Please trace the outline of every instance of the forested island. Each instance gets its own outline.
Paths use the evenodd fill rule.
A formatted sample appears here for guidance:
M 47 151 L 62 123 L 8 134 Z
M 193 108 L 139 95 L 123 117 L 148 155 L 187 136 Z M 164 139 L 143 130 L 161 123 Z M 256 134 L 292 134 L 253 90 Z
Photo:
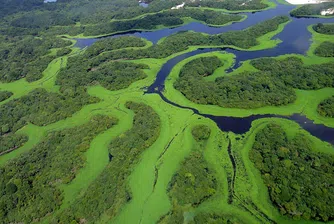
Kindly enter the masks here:
M 333 2 L 295 7 L 266 0 L 147 0 L 143 1 L 131 0 L 58 0 L 54 2 L 39 0 L 18 1 L 0 0 L 0 224 L 17 223 L 68 223 L 72 224 L 105 223 L 125 224 L 129 223 L 188 224 L 217 223 L 241 224 L 278 223 L 308 224 L 331 223 L 334 219 L 333 210 L 334 120 L 334 21 L 330 15 L 320 15 L 333 6 Z M 291 33 L 292 28 L 302 28 L 312 37 L 311 41 Z M 313 17 L 301 25 L 296 17 Z M 305 45 L 309 48 L 302 54 L 297 50 Z

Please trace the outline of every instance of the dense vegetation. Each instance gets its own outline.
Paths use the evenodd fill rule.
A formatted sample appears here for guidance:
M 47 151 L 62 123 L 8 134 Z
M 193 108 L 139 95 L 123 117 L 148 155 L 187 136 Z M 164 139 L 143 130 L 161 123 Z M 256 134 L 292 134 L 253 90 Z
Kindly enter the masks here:
M 317 32 L 322 34 L 333 35 L 334 35 L 334 24 L 326 24 L 318 23 L 318 24 L 313 26 L 313 29 Z
M 211 130 L 208 126 L 204 125 L 199 125 L 195 126 L 192 130 L 192 134 L 195 140 L 199 142 L 205 140 L 206 140 L 210 137 L 211 131 Z
M 57 77 L 56 84 L 61 85 L 61 90 L 65 92 L 69 89 L 77 88 L 81 86 L 87 86 L 97 84 L 99 84 L 109 90 L 117 90 L 122 89 L 128 87 L 132 83 L 138 80 L 142 79 L 146 77 L 146 75 L 143 70 L 148 68 L 148 66 L 143 64 L 136 64 L 128 62 L 109 61 L 107 62 L 100 61 L 93 58 L 93 59 L 86 58 L 86 54 L 70 58 L 69 58 L 68 62 L 67 67 L 61 70 Z M 92 52 L 88 52 L 87 54 L 92 54 Z
M 290 14 L 295 17 L 304 17 L 319 16 L 321 15 L 321 11 L 326 10 L 330 8 L 334 8 L 334 2 L 322 2 L 324 3 L 316 4 L 307 4 L 297 8 L 291 11 Z M 332 15 L 327 15 L 330 16 Z
M 319 56 L 324 57 L 334 57 L 334 43 L 332 42 L 326 41 L 324 42 L 323 42 L 316 48 L 314 53 Z
M 296 98 L 294 91 L 290 88 L 286 87 L 282 82 L 264 72 L 251 73 L 245 72 L 237 75 L 220 77 L 212 82 L 204 81 L 203 76 L 211 75 L 215 69 L 221 65 L 221 61 L 216 57 L 202 57 L 189 62 L 181 69 L 178 80 L 174 83 L 174 87 L 181 92 L 190 100 L 196 103 L 200 104 L 219 105 L 217 106 L 236 108 L 254 108 L 269 105 L 284 105 L 293 102 Z
M 0 91 L 0 102 L 1 102 L 9 98 L 13 95 L 13 93 L 8 91 Z
M 4 154 L 14 150 L 18 148 L 28 141 L 28 137 L 24 135 L 16 134 L 7 134 L 9 135 L 1 136 L 0 137 L 0 156 Z
M 68 95 L 66 96 L 55 93 L 50 93 L 43 89 L 36 89 L 28 94 L 20 98 L 12 100 L 7 103 L 0 106 L 0 112 L 1 116 L 0 125 L 1 129 L 0 134 L 1 135 L 11 132 L 14 132 L 29 123 L 32 123 L 39 126 L 43 126 L 66 118 L 78 111 L 86 104 L 97 102 L 97 99 L 88 96 L 87 93 L 78 91 L 72 96 Z
M 210 127 L 203 125 L 193 127 L 192 132 L 193 136 L 197 142 L 193 147 L 192 151 L 188 157 L 181 163 L 180 168 L 175 174 L 169 184 L 167 191 L 173 205 L 172 211 L 163 218 L 161 223 L 183 223 L 184 221 L 183 209 L 190 205 L 196 207 L 213 195 L 215 194 L 217 187 L 216 179 L 212 170 L 208 166 L 203 154 L 205 149 L 206 141 L 210 136 Z M 199 129 L 204 127 L 204 131 L 199 134 Z
M 90 58 L 98 55 L 104 52 L 109 51 L 116 50 L 124 48 L 133 47 L 144 47 L 146 44 L 144 40 L 140 38 L 131 36 L 123 36 L 125 37 L 110 38 L 102 39 L 96 42 L 92 45 L 84 52 L 85 58 Z
M 280 211 L 284 215 L 298 219 L 327 221 L 334 219 L 334 206 L 332 202 L 334 195 L 334 188 L 332 187 L 334 183 L 334 157 L 331 155 L 315 152 L 313 143 L 305 136 L 301 134 L 297 134 L 293 139 L 288 140 L 287 135 L 281 127 L 275 124 L 270 124 L 256 134 L 255 142 L 250 153 L 250 157 L 255 166 L 261 173 L 264 182 L 267 187 L 271 200 Z
M 206 35 L 201 33 L 191 32 L 182 32 L 169 36 L 160 43 L 146 49 L 132 50 L 123 49 L 116 52 L 110 52 L 100 55 L 98 60 L 103 61 L 109 59 L 127 59 L 150 58 L 164 58 L 178 52 L 184 51 L 190 46 L 198 46 L 202 45 L 209 46 L 215 46 L 230 45 L 242 48 L 248 49 L 257 45 L 258 45 L 257 38 L 273 31 L 277 30 L 279 25 L 289 21 L 288 17 L 284 16 L 279 16 L 269 20 L 259 23 L 244 30 L 236 31 L 231 31 L 216 35 Z
M 54 48 L 58 48 L 67 46 L 72 43 L 69 41 L 54 37 L 47 37 L 39 38 L 31 36 L 25 36 L 22 38 L 14 38 L 6 42 L 6 44 L 0 44 L 0 82 L 10 82 L 26 77 L 28 82 L 34 81 L 40 79 L 42 76 L 42 72 L 46 69 L 48 65 L 56 56 L 47 55 L 50 53 L 50 49 Z
M 214 213 L 200 213 L 196 215 L 194 219 L 194 224 L 234 224 L 241 224 L 245 222 L 242 222 L 238 219 L 234 217 L 227 215 L 222 215 Z
M 88 188 L 83 195 L 53 221 L 55 223 L 70 223 L 75 219 L 79 224 L 81 220 L 85 220 L 90 223 L 97 221 L 102 214 L 107 213 L 110 217 L 114 217 L 119 211 L 125 203 L 131 200 L 131 193 L 127 185 L 128 176 L 130 175 L 131 169 L 140 159 L 141 153 L 155 142 L 160 133 L 160 121 L 159 117 L 151 107 L 141 103 L 127 102 L 126 107 L 135 112 L 132 128 L 112 141 L 109 147 L 110 154 L 113 156 L 112 160 L 100 175 L 94 181 Z
M 304 65 L 302 59 L 295 57 L 288 57 L 284 59 L 263 58 L 252 60 L 251 63 L 254 67 L 262 71 L 269 72 L 270 75 L 282 81 L 286 86 L 295 88 L 300 89 L 309 90 L 313 90 L 322 88 L 327 87 L 334 87 L 334 63 L 332 62 L 323 64 L 313 65 Z
M 92 26 L 88 26 L 84 28 L 84 35 L 88 36 L 92 36 L 117 32 L 131 30 L 149 30 L 157 28 L 158 25 L 169 26 L 176 26 L 181 25 L 185 22 L 180 18 L 188 17 L 205 22 L 206 23 L 216 25 L 223 25 L 230 22 L 237 21 L 241 20 L 243 17 L 239 15 L 228 14 L 224 14 L 220 12 L 209 10 L 187 9 L 183 9 L 179 10 L 171 10 L 158 13 L 146 16 L 138 19 L 130 20 L 113 21 L 106 24 L 105 23 Z
M 58 209 L 61 204 L 63 199 L 61 185 L 71 182 L 75 177 L 79 170 L 84 166 L 85 162 L 84 152 L 88 149 L 92 140 L 95 136 L 109 128 L 117 122 L 116 119 L 100 115 L 92 118 L 90 122 L 74 128 L 49 133 L 40 143 L 28 152 L 9 162 L 0 168 L 1 179 L 0 180 L 0 223 L 30 223 L 35 222 L 49 213 L 51 213 Z
M 322 116 L 334 118 L 334 96 L 331 97 L 323 101 L 319 104 L 317 109 L 318 113 Z

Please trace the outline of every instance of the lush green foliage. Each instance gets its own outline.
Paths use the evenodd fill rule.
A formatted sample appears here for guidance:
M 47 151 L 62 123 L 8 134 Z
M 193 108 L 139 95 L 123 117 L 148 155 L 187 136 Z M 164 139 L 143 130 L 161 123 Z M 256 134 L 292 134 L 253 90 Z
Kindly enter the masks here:
M 200 213 L 196 215 L 194 219 L 194 224 L 233 224 L 241 224 L 245 222 L 242 222 L 236 218 L 226 215 L 221 215 L 214 213 Z
M 13 93 L 8 91 L 0 91 L 0 102 L 1 102 L 9 98 L 13 95 Z
M 334 35 L 334 24 L 324 24 L 320 23 L 318 24 L 313 26 L 313 29 L 317 32 L 322 34 L 333 35 Z
M 275 77 L 284 82 L 284 85 L 299 89 L 309 90 L 313 90 L 322 88 L 327 87 L 334 87 L 334 62 L 324 64 L 312 65 L 304 65 L 301 59 L 296 57 L 288 57 L 282 60 L 271 58 L 262 58 L 250 61 L 252 65 L 259 70 L 268 72 L 271 76 Z
M 308 4 L 297 8 L 290 12 L 291 15 L 295 17 L 301 17 L 316 16 L 320 16 L 321 11 L 329 9 L 334 7 L 334 2 L 322 2 L 324 3 L 316 4 Z
M 211 131 L 211 130 L 208 126 L 204 125 L 199 125 L 195 126 L 192 130 L 192 134 L 196 141 L 201 141 L 206 140 L 210 137 Z
M 175 88 L 180 91 L 190 100 L 196 103 L 203 104 L 218 105 L 223 107 L 240 108 L 254 108 L 269 105 L 284 105 L 292 102 L 296 99 L 296 95 L 292 89 L 285 86 L 282 82 L 275 78 L 271 77 L 264 72 L 252 73 L 243 73 L 233 76 L 225 76 L 217 78 L 214 82 L 208 82 L 203 79 L 203 76 L 209 75 L 222 64 L 217 57 L 205 57 L 203 58 L 199 58 L 187 63 L 182 69 L 180 73 L 179 78 L 174 84 Z
M 101 85 L 109 90 L 117 90 L 122 89 L 128 87 L 132 83 L 138 80 L 142 79 L 146 77 L 146 75 L 142 69 L 147 69 L 148 66 L 141 64 L 137 64 L 125 62 L 112 61 L 106 62 L 98 60 L 101 58 L 90 59 L 85 57 L 87 55 L 80 55 L 75 57 L 71 57 L 68 61 L 67 67 L 61 70 L 57 77 L 56 84 L 61 85 L 61 90 L 66 93 L 69 88 L 69 90 L 83 86 L 87 86 L 97 84 Z M 106 60 L 108 58 L 103 58 Z
M 67 48 L 61 48 L 61 49 L 57 51 L 56 56 L 59 57 L 66 55 L 72 52 L 71 48 L 65 47 Z
M 334 156 L 313 151 L 315 146 L 303 134 L 297 134 L 293 139 L 288 140 L 285 131 L 279 126 L 274 124 L 270 124 L 257 133 L 254 145 L 250 153 L 250 157 L 255 166 L 261 173 L 264 182 L 268 189 L 270 197 L 275 206 L 279 209 L 282 214 L 292 217 L 295 219 L 318 220 L 324 221 L 333 220 L 333 212 L 334 206 L 332 202 L 334 195 L 334 188 L 332 187 L 334 183 Z
M 62 202 L 62 192 L 59 186 L 70 182 L 84 165 L 85 161 L 84 152 L 88 149 L 93 138 L 98 134 L 109 128 L 117 122 L 116 119 L 100 115 L 92 118 L 91 121 L 78 127 L 50 133 L 36 146 L 30 151 L 11 161 L 0 168 L 1 179 L 0 180 L 0 191 L 1 195 L 0 202 L 0 223 L 30 223 L 37 221 L 49 213 L 53 212 L 58 209 Z
M 318 106 L 317 110 L 318 112 L 321 116 L 330 117 L 334 118 L 334 96 L 331 97 L 321 102 Z
M 0 155 L 7 153 L 16 149 L 23 145 L 24 143 L 28 141 L 28 137 L 24 135 L 14 134 L 7 134 L 9 135 L 1 136 L 0 137 Z
M 247 49 L 258 45 L 257 38 L 264 35 L 269 32 L 277 30 L 279 25 L 289 21 L 288 17 L 280 16 L 257 24 L 244 30 L 238 31 L 231 31 L 216 35 L 206 35 L 201 33 L 191 32 L 182 32 L 169 36 L 160 43 L 146 49 L 134 50 L 120 50 L 116 52 L 108 53 L 100 55 L 101 60 L 107 60 L 103 58 L 116 59 L 121 59 L 128 58 L 126 59 L 149 58 L 164 58 L 178 52 L 184 51 L 190 46 L 196 46 L 203 45 L 207 46 L 232 45 L 238 47 Z
M 141 153 L 155 142 L 159 135 L 160 131 L 160 121 L 159 117 L 151 107 L 141 103 L 127 102 L 126 107 L 135 112 L 133 123 L 133 128 L 129 130 L 112 141 L 109 147 L 109 151 L 113 157 L 111 161 L 101 174 L 89 187 L 85 193 L 67 209 L 52 222 L 69 223 L 75 219 L 78 223 L 82 220 L 89 222 L 95 222 L 100 216 L 106 212 L 112 217 L 116 215 L 125 203 L 131 199 L 131 194 L 127 186 L 128 177 L 131 172 L 131 168 L 139 161 Z
M 59 38 L 52 38 L 48 37 L 38 38 L 30 36 L 27 36 L 22 38 L 15 38 L 8 40 L 6 44 L 0 44 L 0 81 L 5 82 L 10 82 L 26 77 L 29 82 L 37 80 L 42 77 L 42 72 L 46 69 L 48 65 L 56 56 L 47 56 L 50 52 L 49 50 L 53 48 L 58 48 L 70 45 L 72 43 Z
M 319 56 L 324 57 L 334 57 L 334 43 L 332 42 L 326 41 L 324 42 L 323 42 L 316 48 L 314 53 Z
M 78 91 L 72 96 L 66 95 L 66 96 L 55 93 L 50 93 L 43 89 L 36 89 L 28 94 L 20 98 L 12 100 L 7 103 L 0 106 L 0 113 L 1 115 L 0 126 L 3 130 L 0 130 L 0 135 L 10 132 L 14 132 L 29 123 L 32 123 L 39 126 L 43 126 L 60 120 L 70 116 L 81 109 L 83 105 L 96 102 L 96 99 L 88 96 L 87 93 Z
M 96 42 L 91 46 L 84 52 L 85 57 L 88 58 L 96 56 L 104 52 L 109 51 L 116 50 L 124 48 L 133 47 L 143 47 L 146 45 L 145 41 L 140 38 L 131 36 L 123 36 L 125 37 L 109 38 L 103 39 Z

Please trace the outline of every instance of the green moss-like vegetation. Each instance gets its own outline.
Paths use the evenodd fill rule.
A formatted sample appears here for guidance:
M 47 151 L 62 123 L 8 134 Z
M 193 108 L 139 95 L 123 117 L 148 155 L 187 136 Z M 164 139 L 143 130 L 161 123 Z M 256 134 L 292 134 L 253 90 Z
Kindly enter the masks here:
M 0 206 L 1 222 L 6 223 L 20 222 L 29 223 L 36 221 L 48 214 L 53 212 L 58 209 L 62 202 L 62 192 L 59 186 L 70 182 L 75 176 L 86 160 L 83 154 L 89 147 L 90 142 L 97 134 L 102 132 L 114 125 L 118 121 L 113 118 L 101 115 L 92 118 L 91 121 L 83 125 L 73 128 L 50 133 L 37 145 L 29 152 L 11 161 L 0 168 L 1 177 L 0 184 L 1 197 L 0 202 Z
M 297 98 L 292 88 L 287 87 L 277 79 L 271 77 L 264 72 L 260 73 L 244 73 L 234 76 L 225 76 L 217 78 L 214 82 L 205 82 L 203 77 L 212 74 L 214 70 L 221 65 L 221 61 L 216 57 L 206 57 L 196 59 L 186 64 L 182 69 L 180 73 L 180 77 L 174 85 L 176 89 L 180 91 L 190 100 L 196 103 L 203 104 L 217 105 L 223 107 L 254 108 L 269 105 L 284 105 L 292 102 Z
M 97 102 L 97 99 L 89 96 L 83 92 L 77 92 L 70 96 L 65 97 L 65 96 L 55 93 L 50 93 L 43 89 L 35 89 L 27 95 L 9 102 L 0 106 L 1 119 L 0 124 L 1 128 L 0 133 L 2 135 L 9 132 L 14 132 L 21 128 L 29 123 L 32 123 L 36 125 L 43 126 L 63 119 L 70 116 L 82 108 L 86 104 Z
M 13 93 L 9 91 L 0 91 L 0 102 L 1 102 L 9 98 L 13 95 Z
M 50 53 L 50 49 L 54 48 L 58 48 L 70 45 L 71 43 L 70 41 L 66 41 L 59 38 L 52 38 L 48 37 L 38 38 L 31 36 L 26 36 L 26 37 L 15 39 L 17 38 L 12 39 L 5 44 L 0 44 L 0 81 L 5 82 L 12 82 L 26 77 L 28 82 L 36 81 L 42 77 L 42 72 L 46 69 L 48 65 L 56 56 L 47 55 Z
M 334 57 L 334 43 L 332 42 L 331 42 L 325 41 L 327 42 L 323 42 L 316 48 L 314 53 L 318 56 L 323 57 Z
M 100 218 L 106 211 L 111 218 L 117 214 L 124 204 L 131 200 L 131 193 L 128 188 L 127 183 L 127 179 L 131 172 L 131 168 L 139 161 L 141 153 L 155 142 L 160 133 L 160 120 L 158 116 L 151 107 L 141 103 L 128 102 L 126 105 L 128 109 L 133 110 L 135 114 L 132 128 L 112 141 L 109 147 L 109 153 L 113 156 L 111 161 L 108 165 L 89 187 L 86 192 L 67 209 L 64 210 L 53 222 L 69 223 L 74 220 L 78 222 L 83 219 L 89 222 L 94 222 Z
M 334 35 L 334 24 L 324 24 L 321 23 L 317 24 L 313 26 L 313 30 L 317 32 L 318 33 L 329 35 Z
M 299 7 L 290 12 L 291 15 L 295 17 L 308 17 L 317 16 L 321 16 L 321 11 L 329 9 L 334 7 L 334 2 L 322 2 L 324 3 L 316 4 L 307 4 Z M 333 15 L 327 15 L 329 17 Z M 326 17 L 325 15 L 324 17 Z
M 333 184 L 333 170 L 334 156 L 323 153 L 313 151 L 316 146 L 302 134 L 296 135 L 293 139 L 289 139 L 283 129 L 279 125 L 270 124 L 257 133 L 254 144 L 250 153 L 250 157 L 256 168 L 260 170 L 263 180 L 269 191 L 270 198 L 276 207 L 280 210 L 281 214 L 297 219 L 301 218 L 307 220 L 311 219 L 316 220 L 327 221 L 333 219 L 333 205 L 330 201 L 334 194 L 333 188 L 329 187 Z
M 334 118 L 334 96 L 331 97 L 323 101 L 319 104 L 317 109 L 318 113 L 322 116 Z

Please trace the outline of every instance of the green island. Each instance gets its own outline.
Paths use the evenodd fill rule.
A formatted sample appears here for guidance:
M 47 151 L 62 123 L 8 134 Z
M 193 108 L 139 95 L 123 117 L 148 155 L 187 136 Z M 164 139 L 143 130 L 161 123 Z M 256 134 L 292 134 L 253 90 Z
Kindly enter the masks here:
M 334 195 L 334 136 L 330 136 L 334 127 L 334 23 L 319 23 L 316 17 L 324 10 L 334 6 L 332 2 L 295 7 L 266 0 L 144 0 L 97 0 L 89 1 L 79 0 L 50 2 L 41 0 L 18 1 L 0 0 L 2 7 L 0 13 L 0 224 L 16 223 L 69 224 L 107 223 L 120 224 L 136 223 L 181 224 L 223 223 L 230 224 L 307 224 L 334 223 L 333 201 Z M 281 51 L 287 41 L 285 27 L 297 25 L 295 17 L 313 17 L 314 23 L 304 29 L 313 36 L 306 54 L 294 53 L 271 54 L 274 50 Z M 190 30 L 174 32 L 175 27 L 187 27 L 188 25 L 205 27 L 202 33 Z M 272 17 L 263 20 L 260 15 L 266 15 L 266 10 L 272 10 Z M 292 114 L 302 115 L 307 122 L 299 122 Z M 277 13 L 275 7 L 284 7 L 285 13 Z
M 323 18 L 329 17 L 333 17 L 333 15 L 331 12 L 327 12 L 328 9 L 332 9 L 334 6 L 334 2 L 330 1 L 326 2 L 323 2 L 319 4 L 308 4 L 302 5 L 299 7 L 298 7 L 290 12 L 291 16 L 298 17 L 325 17 Z

